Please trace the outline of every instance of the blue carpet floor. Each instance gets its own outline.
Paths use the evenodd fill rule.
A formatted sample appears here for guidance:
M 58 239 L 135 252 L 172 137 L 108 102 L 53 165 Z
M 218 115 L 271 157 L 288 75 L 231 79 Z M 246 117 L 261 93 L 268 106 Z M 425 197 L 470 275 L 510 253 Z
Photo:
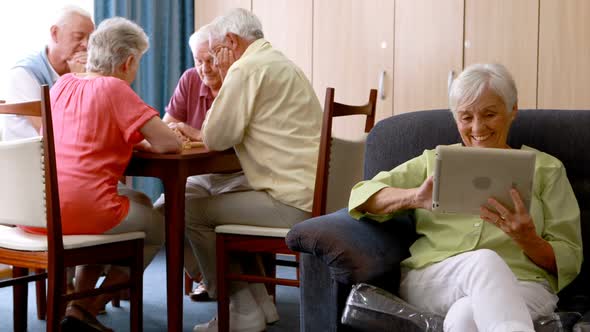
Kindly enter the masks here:
M 144 331 L 155 332 L 167 331 L 166 305 L 165 255 L 162 250 L 157 256 L 144 273 L 144 300 L 143 304 L 144 316 Z M 276 323 L 267 327 L 267 331 L 272 332 L 284 331 L 289 332 L 299 331 L 299 288 L 278 286 L 277 291 L 277 308 L 281 319 Z M 200 303 L 191 302 L 188 297 L 184 297 L 183 306 L 184 310 L 183 331 L 191 331 L 195 324 L 209 321 L 216 314 L 216 302 Z M 121 308 L 112 308 L 109 303 L 107 307 L 107 314 L 99 316 L 100 321 L 117 331 L 129 331 L 129 305 L 128 301 L 121 301 Z M 12 331 L 12 288 L 1 288 L 0 293 L 0 331 Z M 28 323 L 28 331 L 45 331 L 45 321 L 39 321 L 36 317 L 36 310 L 34 284 L 29 287 Z M 292 278 L 295 272 L 294 268 L 284 268 L 278 267 L 278 276 Z

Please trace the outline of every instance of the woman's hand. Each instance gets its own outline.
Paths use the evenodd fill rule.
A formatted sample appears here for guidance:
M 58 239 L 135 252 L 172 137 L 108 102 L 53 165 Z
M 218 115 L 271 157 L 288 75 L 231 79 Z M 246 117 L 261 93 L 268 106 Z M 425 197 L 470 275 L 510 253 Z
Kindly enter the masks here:
M 517 242 L 523 241 L 537 237 L 536 231 L 534 223 L 523 202 L 518 190 L 513 188 L 509 191 L 516 211 L 512 211 L 493 198 L 489 198 L 488 202 L 496 211 L 496 213 L 485 207 L 481 207 L 481 213 L 480 217 L 484 220 L 493 224 Z
M 432 210 L 432 203 L 433 181 L 433 177 L 430 175 L 416 191 L 414 199 L 415 203 L 414 204 L 415 208 L 421 208 L 429 210 Z
M 516 189 L 511 189 L 510 194 L 516 211 L 511 211 L 496 200 L 492 198 L 488 199 L 488 203 L 498 212 L 493 212 L 485 207 L 481 207 L 480 216 L 482 219 L 495 225 L 515 241 L 515 242 L 534 263 L 553 274 L 557 275 L 557 268 L 555 254 L 552 245 L 536 233 L 536 229 L 533 221 L 525 206 L 519 193 Z

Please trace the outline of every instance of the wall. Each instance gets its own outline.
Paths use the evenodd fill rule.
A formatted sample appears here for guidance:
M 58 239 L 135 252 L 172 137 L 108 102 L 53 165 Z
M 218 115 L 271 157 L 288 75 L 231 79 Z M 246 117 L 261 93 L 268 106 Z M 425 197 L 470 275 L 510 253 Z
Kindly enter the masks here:
M 519 108 L 590 109 L 590 37 L 590 22 L 586 19 L 590 9 L 590 2 L 583 0 L 498 0 L 492 1 L 470 0 L 319 0 L 195 0 L 199 26 L 230 8 L 240 6 L 252 10 L 260 17 L 268 40 L 287 55 L 305 71 L 322 103 L 326 87 L 335 87 L 336 101 L 358 105 L 367 101 L 369 88 L 379 88 L 377 120 L 396 114 L 427 109 L 446 108 L 449 77 L 458 75 L 463 68 L 473 63 L 499 62 L 505 64 L 515 77 L 519 91 Z M 336 136 L 346 136 L 360 128 L 360 121 L 335 122 L 334 128 Z

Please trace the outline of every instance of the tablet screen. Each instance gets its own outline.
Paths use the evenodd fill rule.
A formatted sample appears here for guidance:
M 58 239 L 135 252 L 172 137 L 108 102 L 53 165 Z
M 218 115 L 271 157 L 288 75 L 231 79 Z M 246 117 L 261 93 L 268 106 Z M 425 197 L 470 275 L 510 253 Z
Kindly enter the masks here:
M 535 152 L 527 150 L 465 147 L 461 146 L 440 146 L 436 147 L 436 161 L 434 175 L 433 198 L 433 211 L 439 213 L 455 213 L 480 215 L 480 206 L 488 206 L 487 199 L 493 197 L 509 209 L 514 210 L 513 203 L 509 192 L 511 188 L 517 188 L 528 210 L 530 205 L 535 165 Z

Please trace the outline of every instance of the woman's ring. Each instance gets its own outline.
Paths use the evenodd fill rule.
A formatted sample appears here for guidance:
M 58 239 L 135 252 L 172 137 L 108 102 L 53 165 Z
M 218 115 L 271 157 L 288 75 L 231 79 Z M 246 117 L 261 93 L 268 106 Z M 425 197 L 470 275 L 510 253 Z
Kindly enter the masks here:
M 507 220 L 506 219 L 505 215 L 500 215 L 499 218 L 503 220 Z

